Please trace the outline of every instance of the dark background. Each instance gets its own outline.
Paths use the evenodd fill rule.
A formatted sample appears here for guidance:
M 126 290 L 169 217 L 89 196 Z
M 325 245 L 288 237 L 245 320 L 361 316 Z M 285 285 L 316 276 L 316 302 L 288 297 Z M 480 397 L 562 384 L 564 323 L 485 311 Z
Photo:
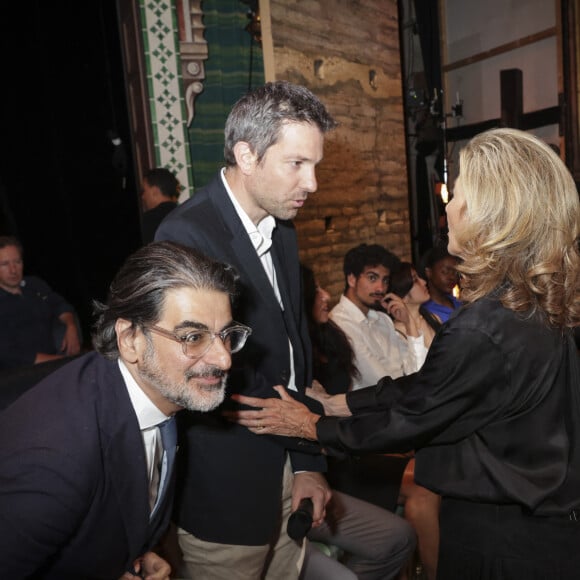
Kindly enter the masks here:
M 16 234 L 24 245 L 25 274 L 39 275 L 74 305 L 79 314 L 85 342 L 89 340 L 93 299 L 105 300 L 109 283 L 126 257 L 140 245 L 140 217 L 138 188 L 131 157 L 126 99 L 115 0 L 60 1 L 32 0 L 27 2 L 10 3 L 3 7 L 3 34 L 0 41 L 2 76 L 0 131 L 3 146 L 0 158 L 0 234 Z M 115 147 L 111 140 L 114 132 L 123 140 L 123 146 Z

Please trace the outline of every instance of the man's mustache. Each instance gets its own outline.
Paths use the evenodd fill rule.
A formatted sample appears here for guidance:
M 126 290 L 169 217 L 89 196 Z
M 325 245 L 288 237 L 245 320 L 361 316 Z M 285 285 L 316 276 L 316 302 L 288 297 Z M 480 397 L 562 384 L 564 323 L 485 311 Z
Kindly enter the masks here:
M 222 378 L 228 375 L 226 371 L 217 367 L 207 367 L 201 370 L 194 371 L 194 370 L 187 371 L 185 374 L 187 380 L 195 378 Z

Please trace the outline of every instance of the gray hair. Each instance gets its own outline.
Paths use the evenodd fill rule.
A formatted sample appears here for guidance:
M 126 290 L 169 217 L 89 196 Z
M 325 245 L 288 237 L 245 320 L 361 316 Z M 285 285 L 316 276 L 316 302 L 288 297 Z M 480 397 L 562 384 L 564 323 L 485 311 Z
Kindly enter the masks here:
M 195 289 L 214 290 L 228 294 L 231 302 L 235 296 L 238 277 L 232 267 L 216 261 L 186 246 L 174 242 L 162 241 L 149 244 L 139 249 L 127 259 L 111 283 L 106 304 L 94 301 L 94 312 L 97 317 L 92 336 L 94 348 L 108 359 L 116 359 L 119 355 L 115 325 L 118 318 L 131 322 L 133 330 L 157 323 L 163 308 L 166 295 L 169 290 L 186 287 Z
M 236 162 L 233 149 L 237 142 L 247 142 L 260 162 L 269 147 L 277 143 L 283 125 L 291 122 L 315 124 L 323 134 L 336 127 L 336 123 L 320 100 L 306 87 L 282 81 L 265 84 L 242 97 L 232 108 L 225 125 L 225 139 L 224 156 L 227 166 L 235 166 Z

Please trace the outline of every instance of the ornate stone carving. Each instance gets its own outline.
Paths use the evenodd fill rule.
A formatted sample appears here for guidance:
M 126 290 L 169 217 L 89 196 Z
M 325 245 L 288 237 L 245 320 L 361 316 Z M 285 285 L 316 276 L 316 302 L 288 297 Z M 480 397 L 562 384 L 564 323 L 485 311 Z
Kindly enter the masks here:
M 208 56 L 207 42 L 204 37 L 203 12 L 201 6 L 202 0 L 176 0 L 176 5 L 179 27 L 181 70 L 184 87 L 185 102 L 187 110 L 187 125 L 190 126 L 195 114 L 195 99 L 203 90 L 203 82 L 205 75 L 204 62 Z

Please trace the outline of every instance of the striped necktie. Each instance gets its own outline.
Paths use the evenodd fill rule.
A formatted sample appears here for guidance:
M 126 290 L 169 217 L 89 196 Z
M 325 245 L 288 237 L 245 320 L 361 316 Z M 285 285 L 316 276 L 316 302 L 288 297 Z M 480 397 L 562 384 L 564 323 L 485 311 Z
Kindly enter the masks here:
M 154 471 L 154 477 L 156 481 L 152 482 L 152 486 L 157 484 L 157 491 L 154 495 L 155 499 L 152 509 L 152 514 L 161 503 L 165 493 L 167 485 L 170 480 L 174 465 L 177 445 L 177 431 L 175 417 L 171 418 L 158 425 L 161 443 L 158 455 L 159 462 Z

